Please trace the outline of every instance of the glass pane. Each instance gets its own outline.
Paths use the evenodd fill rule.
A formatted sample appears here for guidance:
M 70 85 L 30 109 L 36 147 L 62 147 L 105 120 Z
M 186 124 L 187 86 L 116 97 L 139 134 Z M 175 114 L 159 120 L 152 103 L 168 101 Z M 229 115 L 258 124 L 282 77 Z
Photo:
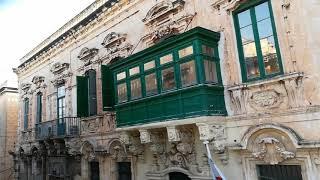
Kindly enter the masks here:
M 252 26 L 251 25 L 240 29 L 241 35 L 241 37 L 243 45 L 253 42 L 254 42 L 254 36 L 252 28 Z
M 124 72 L 119 73 L 117 75 L 117 79 L 118 81 L 123 79 L 126 78 L 126 73 Z
M 172 54 L 167 54 L 169 55 L 162 56 L 160 59 L 160 64 L 163 64 L 173 61 L 173 57 Z
M 256 46 L 255 43 L 250 43 L 248 44 L 243 46 L 245 62 L 246 66 L 247 74 L 247 78 L 254 78 L 260 76 L 260 73 L 258 63 L 256 50 Z
M 205 54 L 209 56 L 213 56 L 214 54 L 214 49 L 211 47 L 204 45 L 202 45 L 202 50 L 203 54 Z
M 272 35 L 271 37 L 265 38 L 260 40 L 261 47 L 262 51 L 263 59 L 265 68 L 265 72 L 267 75 L 270 74 L 277 73 L 280 71 L 278 59 L 274 42 L 274 38 Z
M 127 90 L 126 83 L 121 83 L 123 84 L 119 84 L 117 87 L 118 95 L 118 102 L 123 102 L 127 101 Z
M 141 83 L 140 78 L 138 78 L 130 81 L 132 82 L 130 83 L 131 87 L 131 99 L 136 99 L 141 97 L 142 96 L 141 91 Z
M 148 95 L 152 94 L 156 94 L 157 92 L 157 83 L 156 74 L 154 73 L 150 74 L 145 76 L 146 90 L 146 94 Z
M 274 35 L 273 34 L 271 22 L 271 19 L 269 18 L 264 20 L 263 20 L 257 23 L 259 33 L 259 37 L 260 39 Z
M 145 71 L 151 69 L 155 67 L 155 61 L 151 61 L 149 62 L 144 64 L 144 69 Z
M 195 64 L 193 60 L 182 64 L 180 64 L 181 76 L 181 80 L 182 86 L 187 86 L 193 84 L 197 83 L 196 82 L 196 79 Z
M 239 24 L 240 28 L 250 25 L 251 25 L 251 23 L 250 10 L 247 10 L 238 14 Z
M 174 69 L 175 68 L 172 67 L 162 70 L 162 84 L 163 90 L 167 90 L 174 89 L 176 85 L 175 82 Z
M 216 69 L 216 63 L 214 61 L 204 60 L 205 75 L 206 81 L 207 82 L 213 82 L 217 83 L 218 81 Z
M 179 50 L 178 55 L 179 53 L 179 58 L 180 58 L 193 54 L 193 48 L 194 47 L 190 46 L 188 47 L 187 47 L 183 49 Z
M 140 73 L 140 71 L 139 66 L 132 68 L 129 70 L 129 74 L 130 76 Z
M 259 5 L 255 7 L 255 12 L 257 21 L 259 21 L 266 18 L 270 17 L 269 9 L 268 4 L 268 2 L 266 2 L 264 3 Z
M 60 86 L 59 88 L 58 86 L 57 92 L 58 90 L 57 95 L 59 97 L 61 97 L 65 96 L 65 87 L 64 86 Z

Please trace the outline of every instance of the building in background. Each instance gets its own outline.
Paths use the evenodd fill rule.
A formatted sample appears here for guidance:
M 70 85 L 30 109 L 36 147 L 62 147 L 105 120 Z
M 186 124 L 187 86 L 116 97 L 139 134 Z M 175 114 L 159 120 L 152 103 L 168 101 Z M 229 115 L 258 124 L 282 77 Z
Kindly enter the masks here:
M 6 81 L 0 85 L 0 180 L 6 180 L 14 178 L 14 164 L 12 156 L 8 153 L 14 151 L 14 146 L 17 140 L 17 136 L 18 114 L 18 102 L 19 98 L 17 84 L 15 81 Z
M 132 0 L 97 0 L 91 5 L 23 57 L 19 66 L 15 70 L 19 79 L 19 140 L 14 153 L 16 179 L 57 179 L 160 180 L 197 180 L 212 179 L 203 142 L 209 141 L 213 159 L 228 179 L 233 180 L 282 179 L 320 180 L 320 132 L 320 85 L 319 40 L 316 35 L 319 31 L 320 4 L 315 1 L 269 0 L 200 0 Z

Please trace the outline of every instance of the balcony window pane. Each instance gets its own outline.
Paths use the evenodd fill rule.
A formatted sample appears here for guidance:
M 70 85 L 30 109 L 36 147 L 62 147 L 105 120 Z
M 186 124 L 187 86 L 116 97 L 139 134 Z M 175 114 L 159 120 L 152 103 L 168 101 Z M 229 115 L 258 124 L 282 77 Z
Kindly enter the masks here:
M 121 83 L 123 84 L 118 84 L 117 88 L 118 94 L 118 102 L 123 102 L 127 101 L 127 88 L 126 83 Z
M 179 53 L 179 58 L 182 58 L 189 55 L 193 54 L 193 47 L 191 46 L 189 46 L 183 49 L 179 50 L 178 55 Z
M 269 7 L 268 6 L 268 2 L 266 2 L 264 3 L 259 5 L 255 7 L 255 12 L 257 21 L 259 21 L 270 17 Z
M 65 87 L 64 86 L 60 86 L 59 88 L 58 86 L 57 92 L 58 90 L 57 94 L 58 98 L 61 97 L 65 96 Z
M 117 75 L 117 79 L 118 81 L 123 79 L 126 78 L 126 73 L 124 72 L 119 73 Z
M 217 71 L 215 70 L 217 70 L 216 63 L 214 61 L 204 60 L 205 75 L 206 81 L 207 82 L 212 82 L 217 83 L 218 81 L 217 75 Z
M 154 73 L 150 74 L 145 76 L 146 91 L 146 95 L 156 94 L 157 92 L 157 83 L 156 74 Z
M 141 83 L 140 78 L 138 78 L 130 81 L 132 82 L 130 83 L 131 87 L 131 99 L 136 99 L 141 97 L 142 96 L 141 89 Z
M 149 62 L 144 64 L 144 69 L 145 71 L 151 69 L 155 67 L 155 61 L 151 61 Z
M 174 69 L 175 68 L 172 67 L 162 70 L 162 84 L 163 90 L 167 90 L 174 89 L 176 86 L 175 80 Z
M 129 74 L 130 76 L 140 73 L 140 71 L 139 66 L 132 68 L 129 70 Z
M 211 47 L 204 45 L 202 45 L 202 50 L 203 54 L 210 56 L 213 56 L 214 54 L 214 49 Z
M 180 63 L 181 77 L 181 82 L 183 87 L 191 85 L 196 83 L 196 79 L 195 64 L 193 60 L 185 63 L 181 64 Z
M 278 59 L 275 47 L 274 41 L 274 37 L 272 36 L 270 36 L 270 37 L 262 39 L 260 41 L 262 51 L 263 59 L 265 70 L 265 72 L 267 75 L 280 72 L 279 62 Z
M 246 10 L 246 11 L 239 13 L 238 16 L 240 28 L 250 25 L 251 25 L 251 23 L 250 10 Z
M 168 63 L 172 61 L 173 61 L 173 57 L 172 54 L 170 54 L 160 57 L 160 63 L 161 65 L 164 64 Z
M 260 75 L 259 67 L 258 62 L 256 50 L 256 46 L 254 42 L 243 46 L 245 62 L 247 74 L 247 79 L 259 77 Z

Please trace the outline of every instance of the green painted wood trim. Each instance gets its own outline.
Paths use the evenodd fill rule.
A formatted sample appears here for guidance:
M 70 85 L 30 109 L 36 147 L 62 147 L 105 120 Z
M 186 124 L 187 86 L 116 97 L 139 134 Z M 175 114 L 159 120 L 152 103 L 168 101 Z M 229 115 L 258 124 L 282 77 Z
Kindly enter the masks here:
M 238 52 L 240 63 L 242 79 L 243 82 L 248 82 L 271 78 L 278 75 L 283 74 L 283 67 L 280 49 L 279 46 L 276 28 L 273 15 L 272 6 L 270 0 L 252 0 L 239 6 L 233 13 L 233 16 L 235 31 L 237 39 L 237 44 Z M 279 72 L 274 74 L 266 75 L 264 65 L 261 47 L 258 29 L 256 19 L 254 7 L 266 2 L 268 2 L 271 23 L 276 50 L 279 66 Z M 247 10 L 250 9 L 250 15 L 252 23 L 253 30 L 255 43 L 256 43 L 256 48 L 258 60 L 260 75 L 260 77 L 249 79 L 247 77 L 245 62 L 243 47 L 242 45 L 240 29 L 239 24 L 239 20 L 237 15 L 242 12 Z
M 112 72 L 109 67 L 105 65 L 101 65 L 101 72 L 102 90 L 103 110 L 104 111 L 106 111 L 113 110 L 114 102 L 115 102 L 114 97 L 114 84 Z
M 78 117 L 88 117 L 88 94 L 87 77 L 79 76 L 76 77 L 77 85 L 77 113 Z

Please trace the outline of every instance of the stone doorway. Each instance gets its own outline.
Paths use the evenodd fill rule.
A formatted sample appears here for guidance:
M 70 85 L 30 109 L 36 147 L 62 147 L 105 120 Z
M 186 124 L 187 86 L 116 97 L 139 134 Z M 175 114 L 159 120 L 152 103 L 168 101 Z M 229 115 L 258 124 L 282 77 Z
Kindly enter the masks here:
M 94 162 L 90 162 L 90 179 L 93 180 L 99 180 L 100 178 L 99 166 L 99 162 L 92 161 Z
M 191 180 L 187 175 L 179 172 L 173 172 L 169 173 L 169 180 Z
M 302 177 L 301 170 L 301 166 L 297 165 L 257 165 L 258 180 L 303 180 Z

